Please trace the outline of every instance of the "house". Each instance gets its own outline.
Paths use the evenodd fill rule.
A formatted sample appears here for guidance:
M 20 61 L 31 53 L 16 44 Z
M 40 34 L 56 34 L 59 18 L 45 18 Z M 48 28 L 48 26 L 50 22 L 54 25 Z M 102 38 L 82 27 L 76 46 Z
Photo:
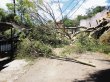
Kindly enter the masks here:
M 80 26 L 86 27 L 90 28 L 88 27 L 95 27 L 100 24 L 100 23 L 103 18 L 108 19 L 106 18 L 110 19 L 110 12 L 107 10 L 103 10 L 103 11 L 98 13 L 94 16 L 91 18 L 90 18 L 83 20 L 80 21 Z

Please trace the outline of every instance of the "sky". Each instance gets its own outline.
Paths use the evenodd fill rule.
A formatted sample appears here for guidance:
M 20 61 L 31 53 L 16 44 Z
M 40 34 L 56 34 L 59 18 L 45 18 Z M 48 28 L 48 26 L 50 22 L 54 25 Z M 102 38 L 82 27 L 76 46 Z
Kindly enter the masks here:
M 60 2 L 60 6 L 63 13 L 63 16 L 67 15 L 68 17 L 72 19 L 76 17 L 78 15 L 84 15 L 86 12 L 88 8 L 99 6 L 106 6 L 110 5 L 110 0 L 84 0 L 86 1 L 83 0 L 44 0 L 45 3 L 49 3 L 52 8 L 55 15 L 55 18 L 59 20 L 60 18 L 61 20 L 61 13 L 59 9 L 59 7 L 58 3 L 59 5 L 58 1 Z M 0 0 L 0 7 L 5 8 L 3 9 L 7 9 L 5 5 L 7 4 L 5 3 L 8 3 L 12 1 L 13 0 Z
M 70 14 L 68 15 L 68 17 L 73 18 L 76 17 L 76 16 L 81 14 L 84 15 L 86 12 L 88 8 L 91 8 L 91 7 L 96 7 L 96 6 L 107 6 L 107 5 L 110 5 L 110 0 L 85 0 L 85 2 L 83 3 L 84 0 L 64 0 L 66 2 L 62 3 L 64 5 L 62 6 L 62 11 L 65 10 L 66 7 L 68 7 L 64 13 L 65 15 L 68 12 L 72 9 L 72 7 L 74 7 L 73 10 L 70 12 Z M 77 7 L 75 4 L 77 4 L 78 3 Z M 78 7 L 81 7 L 77 10 Z M 69 5 L 69 8 L 68 5 Z M 63 0 L 62 1 L 63 1 Z M 78 2 L 79 2 L 79 3 Z M 83 3 L 83 4 L 82 3 Z M 75 7 L 74 6 L 75 6 Z M 74 12 L 75 12 L 75 13 Z M 73 14 L 74 13 L 74 14 Z
M 9 3 L 13 1 L 11 0 L 0 0 L 0 8 L 2 8 L 7 9 L 6 4 L 7 3 Z

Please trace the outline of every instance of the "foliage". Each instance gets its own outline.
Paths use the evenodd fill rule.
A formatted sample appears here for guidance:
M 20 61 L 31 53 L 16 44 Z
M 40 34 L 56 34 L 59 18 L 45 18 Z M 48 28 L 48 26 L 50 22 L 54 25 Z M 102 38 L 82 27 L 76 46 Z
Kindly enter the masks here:
M 5 9 L 0 8 L 0 22 L 4 17 L 5 19 L 6 13 L 4 10 Z
M 47 23 L 47 25 L 42 23 L 43 24 L 39 23 L 39 22 L 40 21 L 36 19 L 32 20 L 31 17 L 30 13 L 31 11 L 29 10 L 36 8 L 34 4 L 34 3 L 29 0 L 16 0 L 16 16 L 13 11 L 14 11 L 14 4 L 10 3 L 7 4 L 8 9 L 8 13 L 6 15 L 2 20 L 2 22 L 14 22 L 18 24 L 26 25 L 26 26 L 30 27 L 31 30 L 29 30 L 29 34 L 25 36 L 24 31 L 24 30 L 20 30 L 22 31 L 22 32 L 19 37 L 22 42 L 18 43 L 18 48 L 16 53 L 17 55 L 17 57 L 22 58 L 32 58 L 38 56 L 47 56 L 45 57 L 52 55 L 53 55 L 52 52 L 51 47 L 58 47 L 60 45 L 69 43 L 67 41 L 63 39 L 61 40 L 55 30 L 52 26 L 53 25 L 50 25 L 52 22 L 51 20 L 49 24 L 50 26 L 49 27 Z M 43 0 L 39 0 L 40 5 L 42 3 L 41 1 Z M 39 24 L 36 24 L 34 22 L 37 21 L 38 23 Z M 38 12 L 36 11 L 35 11 L 36 13 Z M 33 23 L 34 23 L 33 25 L 32 23 Z M 25 32 L 26 30 L 25 28 Z
M 109 46 L 110 40 L 110 29 L 109 29 L 106 31 L 100 36 L 99 40 L 101 43 L 108 44 Z
M 99 52 L 106 53 L 106 54 L 110 53 L 110 48 L 109 50 L 110 46 L 108 45 L 99 43 L 98 41 L 83 35 L 80 35 L 76 43 L 77 47 L 83 49 L 81 50 L 86 51 Z
M 14 18 L 15 15 L 13 14 L 8 14 L 3 18 L 0 20 L 3 22 L 14 22 L 15 21 Z
M 74 45 L 68 45 L 70 46 L 65 46 L 62 52 L 61 51 L 62 56 L 64 56 L 67 55 L 65 56 L 72 54 L 70 53 L 75 53 L 73 52 L 78 53 L 75 51 L 79 51 L 80 50 L 76 50 L 76 46 Z
M 83 15 L 82 17 L 82 15 L 78 15 L 76 19 L 78 20 L 76 21 L 79 21 L 83 19 L 87 19 L 88 18 L 87 15 Z
M 21 40 L 23 41 L 19 44 L 17 52 L 17 57 L 21 58 L 25 57 L 26 58 L 34 58 L 38 56 L 43 56 L 47 57 L 54 54 L 52 52 L 52 47 L 58 47 L 60 45 L 69 43 L 66 41 L 66 40 L 58 38 L 58 36 L 55 31 L 55 30 L 50 27 L 46 27 L 42 25 L 40 26 L 33 27 L 26 39 L 25 38 Z
M 103 53 L 108 54 L 110 53 L 110 45 L 106 44 L 99 43 L 98 41 L 92 38 L 90 38 L 85 34 L 80 34 L 77 38 L 77 39 L 73 45 L 65 47 L 63 52 L 61 53 L 65 54 L 78 53 L 83 53 L 87 51 L 94 52 L 99 52 Z
M 102 6 L 103 7 L 99 6 L 96 6 L 98 7 L 88 9 L 86 13 L 87 13 L 87 18 L 93 17 L 94 15 L 104 10 L 106 8 Z
M 13 20 L 10 22 L 16 22 L 20 24 L 22 23 L 26 25 L 26 24 L 29 25 L 31 24 L 30 15 L 30 11 L 29 13 L 30 10 L 28 9 L 32 9 L 35 8 L 34 3 L 32 1 L 28 0 L 15 0 L 16 3 L 8 3 L 7 2 L 8 14 L 13 15 Z M 8 23 L 10 21 L 9 19 Z M 7 17 L 6 20 L 8 19 Z M 15 4 L 15 6 L 13 5 Z M 16 13 L 15 14 L 15 12 L 16 12 Z M 11 17 L 11 19 L 12 19 L 12 18 Z
M 74 27 L 78 25 L 78 22 L 76 20 L 72 20 L 66 17 L 63 19 L 63 21 L 65 26 L 68 27 Z
M 47 57 L 51 55 L 53 55 L 52 51 L 50 47 L 38 41 L 31 41 L 27 38 L 23 39 L 22 41 L 18 46 L 17 53 L 16 51 L 17 56 L 15 57 L 20 58 L 29 58 L 27 59 L 31 58 L 35 58 L 39 56 L 43 56 Z
M 7 3 L 6 5 L 8 9 L 9 12 L 15 14 L 13 13 L 14 9 L 14 5 L 11 3 Z
M 51 48 L 49 46 L 39 42 L 40 41 L 34 41 L 33 45 L 35 46 L 33 46 L 35 50 L 39 55 L 39 56 L 43 56 L 47 57 L 51 55 L 53 55 L 52 52 Z
M 7 4 L 8 10 L 6 14 L 5 13 L 5 12 L 2 8 L 0 11 L 1 17 L 1 21 L 4 22 L 13 22 L 17 24 L 22 26 L 23 25 L 30 27 L 28 34 L 29 33 L 27 36 L 24 31 L 24 30 L 21 29 L 20 32 L 19 39 L 22 40 L 19 44 L 18 42 L 18 46 L 16 54 L 17 54 L 17 57 L 22 58 L 33 58 L 37 56 L 47 56 L 45 57 L 52 55 L 53 55 L 52 52 L 51 47 L 58 47 L 63 45 L 64 44 L 68 44 L 67 40 L 63 39 L 60 38 L 56 31 L 53 27 L 52 22 L 51 20 L 46 23 L 50 23 L 48 24 L 44 24 L 43 25 L 44 21 L 43 22 L 38 17 L 38 21 L 36 18 L 39 16 L 35 13 L 37 13 L 37 11 L 34 12 L 35 18 L 33 21 L 32 18 L 31 19 L 33 13 L 32 13 L 33 12 L 34 8 L 36 8 L 34 3 L 32 1 L 28 0 L 15 0 L 16 4 L 10 3 Z M 6 33 L 7 37 L 10 31 L 7 31 Z M 42 2 L 42 0 L 39 0 L 39 4 L 43 3 Z M 16 28 L 16 33 L 18 33 L 19 35 L 19 31 Z M 14 10 L 16 10 L 16 14 L 15 15 Z M 38 23 L 38 24 L 35 23 L 36 20 Z M 43 23 L 40 23 L 38 22 L 40 21 L 41 22 Z M 33 11 L 31 12 L 31 9 Z M 25 30 L 26 32 L 26 29 Z
M 29 39 L 24 39 L 20 44 L 19 42 L 18 48 L 16 54 L 18 55 L 15 57 L 20 58 L 31 58 L 33 56 L 30 54 L 31 50 L 31 41 L 30 43 Z
M 102 6 L 96 6 L 98 7 L 88 9 L 86 12 L 86 15 L 78 15 L 75 20 L 76 20 L 77 24 L 77 26 L 80 22 L 81 21 L 79 20 L 86 19 L 90 18 L 94 16 L 98 13 L 104 10 L 106 8 Z
M 39 5 L 40 4 L 43 4 L 43 0 L 38 0 Z
M 65 18 L 63 20 L 65 26 L 68 27 L 72 27 L 73 25 L 73 21 L 71 19 Z
M 42 25 L 43 26 L 34 27 L 31 32 L 29 36 L 30 39 L 38 40 L 43 43 L 49 45 L 53 46 L 51 47 L 56 47 L 58 45 L 63 44 L 67 44 L 68 42 L 66 40 L 62 39 L 62 41 L 59 37 L 58 39 L 58 35 L 55 30 L 56 29 L 54 29 L 50 27 L 46 27 Z
M 37 56 L 44 56 L 49 57 L 47 56 L 53 55 L 51 48 L 61 46 L 69 43 L 68 42 L 63 36 L 63 38 L 59 36 L 55 29 L 51 26 L 53 25 L 48 26 L 48 24 L 46 24 L 47 23 L 52 24 L 53 23 L 50 19 L 48 22 L 47 20 L 45 24 L 43 20 L 42 17 L 38 16 L 37 6 L 35 6 L 35 2 L 34 4 L 31 0 L 16 0 L 16 3 L 9 3 L 7 4 L 8 10 L 7 14 L 3 9 L 0 8 L 0 21 L 5 22 L 14 22 L 18 24 L 22 24 L 27 26 L 31 28 L 30 32 L 29 30 L 29 36 L 28 34 L 26 38 L 24 35 L 24 31 L 23 33 L 21 33 L 20 37 L 22 41 L 22 42 L 18 44 L 17 57 L 23 58 L 24 57 L 29 58 L 33 58 Z M 105 53 L 109 53 L 110 51 L 109 49 L 110 47 L 106 45 L 100 44 L 96 41 L 92 39 L 91 39 L 86 36 L 82 34 L 82 35 L 79 36 L 77 42 L 76 41 L 75 46 L 68 47 L 64 48 L 67 50 L 64 52 L 69 52 L 69 54 L 74 52 L 79 53 L 81 53 L 85 51 L 99 51 Z M 87 12 L 87 15 L 81 16 L 83 15 L 79 15 L 76 19 L 73 20 L 69 19 L 66 17 L 63 19 L 64 25 L 67 27 L 75 27 L 79 25 L 80 20 L 89 18 L 93 16 L 97 13 L 102 11 L 105 8 L 100 6 L 98 7 L 89 9 Z M 43 3 L 42 0 L 38 0 L 38 4 L 42 4 Z M 10 31 L 7 31 L 6 33 L 8 37 L 8 35 Z M 16 14 L 15 15 L 14 10 L 16 10 Z M 39 22 L 40 19 L 40 24 Z M 32 9 L 32 13 L 31 11 Z M 33 18 L 35 19 L 32 19 Z
M 75 27 L 79 25 L 80 21 L 80 20 L 85 19 L 86 19 L 90 18 L 94 16 L 98 13 L 104 10 L 106 8 L 102 6 L 98 6 L 94 8 L 89 8 L 86 13 L 86 15 L 79 15 L 73 20 L 70 19 L 66 17 L 64 17 L 63 21 L 65 26 L 68 27 Z
M 14 18 L 15 15 L 13 13 L 9 13 L 4 10 L 5 9 L 0 8 L 0 21 L 3 22 L 14 22 L 15 21 Z

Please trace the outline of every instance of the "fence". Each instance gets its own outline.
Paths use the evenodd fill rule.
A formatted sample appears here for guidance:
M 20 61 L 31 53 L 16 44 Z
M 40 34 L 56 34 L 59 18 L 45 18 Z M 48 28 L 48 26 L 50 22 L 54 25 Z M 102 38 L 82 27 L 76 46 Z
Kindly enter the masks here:
M 14 55 L 13 54 L 13 49 L 14 51 L 13 45 L 13 41 L 11 40 L 1 40 L 0 43 L 0 55 L 4 57 L 9 55 L 10 56 Z

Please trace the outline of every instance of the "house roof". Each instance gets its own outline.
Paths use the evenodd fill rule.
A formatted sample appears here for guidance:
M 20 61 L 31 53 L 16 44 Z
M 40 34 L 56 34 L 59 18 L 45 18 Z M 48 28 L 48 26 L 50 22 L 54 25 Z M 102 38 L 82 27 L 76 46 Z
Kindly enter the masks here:
M 0 22 L 0 31 L 2 31 L 0 32 L 5 31 L 14 27 L 13 26 L 11 23 L 4 22 Z

